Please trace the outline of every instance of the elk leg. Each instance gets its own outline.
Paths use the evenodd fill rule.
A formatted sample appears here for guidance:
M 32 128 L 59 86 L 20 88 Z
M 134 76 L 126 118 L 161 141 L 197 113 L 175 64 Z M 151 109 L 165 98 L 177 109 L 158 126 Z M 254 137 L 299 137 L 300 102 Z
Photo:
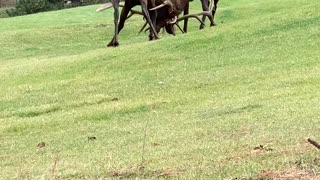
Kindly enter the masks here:
M 183 33 L 187 33 L 188 19 L 187 17 L 184 21 L 183 32 L 182 30 Z M 184 15 L 190 14 L 189 13 L 189 2 L 188 2 L 185 7 L 184 10 Z M 182 29 L 177 25 L 180 30 Z
M 214 0 L 214 7 L 212 9 L 212 18 L 213 16 L 212 20 L 213 18 L 213 23 L 210 24 L 210 26 L 215 26 L 216 24 L 214 20 L 214 17 L 217 9 L 217 5 L 219 0 Z
M 156 17 L 156 13 L 152 13 L 152 18 L 154 21 L 153 23 L 150 17 L 149 11 L 148 11 L 146 3 L 142 0 L 141 0 L 142 12 L 144 13 L 145 17 L 145 18 L 147 21 L 150 27 L 150 31 L 152 32 L 155 39 L 159 39 L 159 37 L 156 31 L 155 27 L 156 21 L 155 22 Z M 150 38 L 150 35 L 149 36 Z
M 154 27 L 156 27 L 157 11 L 149 11 L 150 18 L 153 26 Z M 152 29 L 150 29 L 149 40 L 151 40 L 158 39 L 154 33 L 153 34 Z M 159 30 L 158 32 L 156 28 L 155 28 L 156 32 L 157 35 L 159 32 Z M 155 5 L 154 3 L 150 5 L 152 5 L 153 8 Z M 149 10 L 149 7 L 148 8 Z
M 201 0 L 202 8 L 203 11 L 208 11 L 209 9 L 208 4 L 209 6 L 209 0 Z M 205 24 L 206 16 L 203 16 L 202 18 L 202 22 L 204 22 Z M 204 26 L 202 23 L 199 28 L 202 29 L 204 28 Z
M 209 0 L 201 0 L 202 7 L 203 11 L 208 11 L 209 9 L 209 4 L 210 4 Z M 210 21 L 212 27 L 213 24 L 215 24 L 213 19 L 212 17 L 208 17 Z M 205 22 L 206 16 L 203 16 L 202 18 L 202 22 L 206 23 Z M 204 28 L 204 24 L 201 24 L 200 27 L 200 29 L 203 29 Z
M 118 18 L 116 21 L 116 17 L 114 23 L 117 24 L 116 31 L 115 29 L 115 34 L 113 38 L 107 46 L 109 47 L 111 46 L 115 47 L 119 45 L 118 40 L 118 35 L 120 31 L 121 31 L 124 26 L 124 24 L 128 14 L 129 14 L 131 8 L 130 8 L 125 5 L 122 10 L 121 13 L 120 20 L 118 24 Z M 117 6 L 119 6 L 119 0 L 115 0 L 113 1 L 118 1 Z
M 113 0 L 112 3 L 114 10 L 114 27 L 115 25 L 114 32 L 114 37 L 110 43 L 109 42 L 108 47 L 113 46 L 115 47 L 119 45 L 118 40 L 118 28 L 119 12 L 119 0 Z

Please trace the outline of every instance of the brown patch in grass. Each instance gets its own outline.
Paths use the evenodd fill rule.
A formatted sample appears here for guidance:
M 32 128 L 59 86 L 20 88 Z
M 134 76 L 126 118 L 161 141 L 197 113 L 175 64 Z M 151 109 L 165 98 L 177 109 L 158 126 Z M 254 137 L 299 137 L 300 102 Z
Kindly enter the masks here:
M 152 143 L 153 146 L 160 146 L 160 144 L 158 143 Z
M 163 105 L 168 103 L 170 102 L 165 101 L 161 101 L 159 102 L 155 102 L 149 105 L 149 107 L 153 110 L 154 110 Z
M 112 172 L 111 171 L 111 176 L 114 177 L 126 178 L 133 177 L 137 176 L 137 174 L 133 172 L 125 171 L 116 170 Z
M 312 151 L 315 149 L 308 144 L 309 143 L 304 142 L 299 144 L 298 144 L 294 146 L 288 148 L 282 149 L 277 150 L 276 152 L 282 155 L 289 154 L 305 153 L 306 152 Z
M 252 148 L 254 149 L 250 152 L 252 156 L 252 154 L 258 154 L 265 153 L 269 151 L 273 151 L 273 149 L 269 147 L 266 147 L 262 145 L 259 145 L 259 146 Z
M 157 172 L 158 176 L 157 174 L 157 177 L 167 178 L 171 178 L 178 177 L 181 173 L 181 171 L 178 171 L 170 169 L 167 169 Z
M 315 158 L 313 159 L 313 163 L 318 166 L 320 166 L 320 157 Z
M 124 178 L 139 178 L 137 177 L 144 178 L 175 178 L 179 177 L 182 173 L 182 171 L 171 169 L 165 169 L 152 171 L 144 170 L 142 172 L 139 170 L 132 168 L 128 169 L 120 170 L 115 170 L 111 172 L 111 177 Z
M 51 176 L 50 180 L 55 180 L 56 178 L 57 172 L 57 168 L 58 162 L 60 159 L 60 155 L 58 152 L 57 155 L 52 166 L 51 172 Z
M 279 156 L 291 154 L 303 153 L 314 150 L 314 148 L 309 145 L 310 144 L 304 142 L 304 143 L 299 144 L 281 149 L 271 148 L 267 146 L 264 146 L 260 145 L 256 147 L 255 146 L 252 150 L 248 149 L 246 150 L 248 151 L 243 151 L 238 153 L 234 153 L 231 157 L 227 158 L 227 160 L 233 160 L 237 161 L 241 160 L 246 159 L 249 157 L 253 157 L 262 156 L 266 154 L 271 153 L 275 156 Z
M 315 180 L 319 180 L 320 178 L 320 176 L 315 175 L 314 173 L 299 169 L 295 168 L 290 169 L 285 171 L 263 171 L 260 173 L 258 175 L 255 179 L 262 180 L 270 180 L 268 179 L 277 180 L 287 180 L 302 179 Z
M 287 170 L 282 171 L 264 170 L 259 173 L 258 174 L 258 175 L 251 177 L 239 177 L 232 179 L 235 180 L 294 180 L 298 179 L 307 180 L 320 180 L 320 176 L 315 174 L 312 172 L 296 168 L 292 168 Z

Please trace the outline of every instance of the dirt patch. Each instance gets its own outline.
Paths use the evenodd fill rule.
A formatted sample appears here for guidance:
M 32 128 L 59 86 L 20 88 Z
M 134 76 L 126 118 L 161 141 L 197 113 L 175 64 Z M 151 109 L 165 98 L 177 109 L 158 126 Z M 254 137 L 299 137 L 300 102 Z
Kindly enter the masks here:
M 315 180 L 319 180 L 320 178 L 320 176 L 317 176 L 315 173 L 295 168 L 290 169 L 285 171 L 263 171 L 260 173 L 258 175 L 256 179 L 261 180 L 270 180 L 268 179 L 277 180 L 287 180 L 302 179 Z
M 140 170 L 132 168 L 131 169 L 115 170 L 110 173 L 111 178 L 112 177 L 123 178 L 127 179 L 128 178 L 169 178 L 175 178 L 179 177 L 182 173 L 182 171 L 173 169 L 164 169 L 152 171 L 150 170 L 144 170 L 140 169 Z
M 266 170 L 262 171 L 255 176 L 251 177 L 239 177 L 232 179 L 235 180 L 297 180 L 295 179 L 304 180 L 320 180 L 320 176 L 310 171 L 308 171 L 296 168 L 292 168 L 284 171 L 278 171 Z
M 296 154 L 303 153 L 311 151 L 315 150 L 314 149 L 309 143 L 303 142 L 302 143 L 284 148 L 280 149 L 274 148 L 269 145 L 261 145 L 254 147 L 252 147 L 252 149 L 247 148 L 243 148 L 247 151 L 243 151 L 232 154 L 231 156 L 226 159 L 228 160 L 232 160 L 237 161 L 245 159 L 249 157 L 252 158 L 265 155 L 271 153 L 275 156 L 281 156 L 291 154 Z
M 266 153 L 270 151 L 273 151 L 273 149 L 269 147 L 267 147 L 263 145 L 259 145 L 259 146 L 252 148 L 254 149 L 250 151 L 250 154 L 253 155 L 261 154 Z

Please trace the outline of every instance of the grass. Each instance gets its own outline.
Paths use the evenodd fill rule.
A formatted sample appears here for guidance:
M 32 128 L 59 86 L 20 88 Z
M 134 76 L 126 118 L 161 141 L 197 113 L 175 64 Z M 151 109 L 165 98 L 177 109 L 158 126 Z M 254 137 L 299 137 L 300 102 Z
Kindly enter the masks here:
M 175 37 L 162 34 L 161 40 L 149 42 L 146 34 L 136 35 L 144 22 L 138 16 L 130 19 L 121 33 L 119 48 L 105 48 L 113 33 L 112 11 L 95 13 L 96 6 L 90 6 L 5 19 L 0 19 L 0 83 L 0 179 L 50 179 L 147 178 L 214 179 L 231 179 L 237 177 L 255 177 L 262 171 L 280 171 L 296 167 L 319 175 L 318 151 L 305 141 L 308 136 L 319 141 L 319 108 L 320 52 L 319 5 L 318 0 L 299 1 L 291 0 L 234 0 L 220 2 L 216 18 L 218 26 L 199 31 L 197 21 L 191 20 L 189 34 L 179 34 Z M 199 12 L 200 3 L 196 1 L 191 3 L 192 12 Z M 43 148 L 36 148 L 41 141 L 47 145 Z M 145 160 L 141 168 L 141 157 Z

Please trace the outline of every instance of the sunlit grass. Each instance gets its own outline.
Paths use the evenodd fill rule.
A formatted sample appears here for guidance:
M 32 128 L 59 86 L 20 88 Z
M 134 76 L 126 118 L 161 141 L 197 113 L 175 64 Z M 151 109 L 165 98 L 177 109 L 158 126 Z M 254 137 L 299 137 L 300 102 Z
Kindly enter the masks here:
M 146 34 L 136 34 L 144 23 L 141 17 L 130 18 L 120 34 L 120 46 L 116 48 L 104 48 L 112 37 L 113 29 L 112 10 L 101 13 L 95 13 L 97 5 L 5 19 L 0 19 L 0 175 L 1 179 L 47 179 L 52 177 L 52 167 L 59 153 L 60 158 L 57 164 L 56 177 L 62 179 L 90 179 L 118 177 L 131 178 L 145 178 L 226 179 L 255 176 L 263 170 L 279 170 L 296 167 L 319 173 L 319 164 L 312 163 L 319 153 L 304 140 L 308 137 L 319 139 L 320 66 L 319 62 L 320 52 L 319 5 L 318 0 L 303 1 L 283 0 L 262 1 L 258 0 L 220 1 L 216 19 L 218 26 L 198 31 L 198 22 L 191 20 L 189 34 L 179 34 L 175 37 L 162 34 L 160 40 L 149 42 Z M 193 13 L 199 11 L 201 3 L 193 1 L 191 5 Z M 40 149 L 36 146 L 43 141 L 47 145 Z M 253 150 L 263 144 L 264 150 Z M 146 149 L 143 154 L 143 141 Z

